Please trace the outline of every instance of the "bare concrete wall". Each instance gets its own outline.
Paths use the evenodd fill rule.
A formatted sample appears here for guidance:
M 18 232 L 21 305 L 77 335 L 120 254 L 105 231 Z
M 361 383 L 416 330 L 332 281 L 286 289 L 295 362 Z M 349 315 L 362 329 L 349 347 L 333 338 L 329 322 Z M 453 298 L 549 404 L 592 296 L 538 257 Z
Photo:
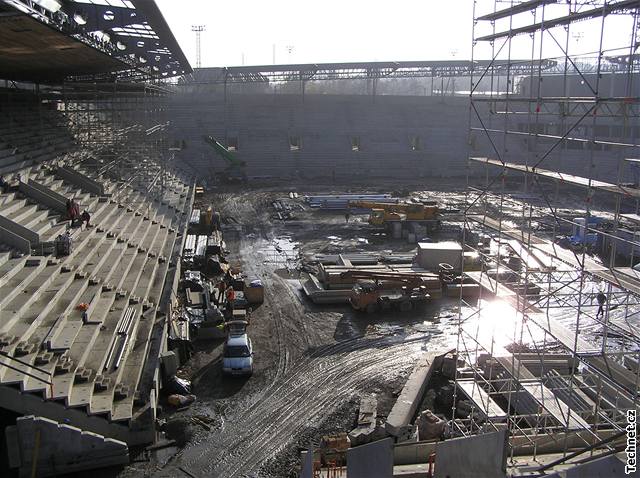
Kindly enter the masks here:
M 354 176 L 414 178 L 464 176 L 466 161 L 468 102 L 466 98 L 457 98 L 343 95 L 305 95 L 266 95 L 256 94 L 228 95 L 226 104 L 222 95 L 203 97 L 199 95 L 179 94 L 172 99 L 170 112 L 174 140 L 185 141 L 187 148 L 179 154 L 183 160 L 203 172 L 223 169 L 225 164 L 202 139 L 203 134 L 211 134 L 223 143 L 237 140 L 237 157 L 246 162 L 248 175 L 272 175 L 282 177 L 330 177 Z M 290 143 L 294 137 L 302 142 L 298 151 L 293 151 Z M 353 143 L 359 144 L 358 151 L 353 150 Z
M 246 162 L 248 176 L 270 175 L 285 178 L 347 178 L 354 177 L 422 179 L 467 176 L 467 156 L 487 156 L 523 164 L 536 164 L 540 167 L 577 175 L 612 181 L 620 165 L 623 176 L 632 175 L 623 158 L 636 156 L 636 148 L 572 141 L 556 142 L 571 129 L 569 137 L 636 144 L 640 133 L 637 117 L 626 119 L 603 108 L 594 123 L 592 116 L 580 122 L 584 109 L 573 107 L 570 111 L 554 102 L 544 103 L 536 114 L 536 103 L 527 102 L 511 103 L 509 107 L 525 114 L 504 116 L 505 103 L 476 102 L 471 113 L 468 96 L 397 96 L 240 93 L 230 88 L 225 96 L 221 90 L 207 93 L 181 92 L 170 99 L 168 115 L 171 119 L 173 138 L 188 147 L 177 156 L 202 177 L 223 169 L 227 165 L 202 139 L 204 134 L 212 135 L 225 145 L 237 144 L 237 157 Z M 557 77 L 544 78 L 545 93 L 560 90 Z M 514 132 L 532 132 L 552 136 L 535 138 L 514 134 L 504 135 L 504 129 Z M 484 178 L 483 170 L 473 166 L 470 173 Z M 300 142 L 299 150 L 291 150 L 293 137 Z M 487 127 L 490 133 L 480 130 L 469 132 L 469 124 L 475 128 Z M 611 78 L 602 84 L 615 93 Z M 497 168 L 491 168 L 490 175 L 498 174 Z M 351 150 L 354 143 L 359 144 L 358 151 Z M 630 108 L 627 114 L 633 116 L 636 111 Z

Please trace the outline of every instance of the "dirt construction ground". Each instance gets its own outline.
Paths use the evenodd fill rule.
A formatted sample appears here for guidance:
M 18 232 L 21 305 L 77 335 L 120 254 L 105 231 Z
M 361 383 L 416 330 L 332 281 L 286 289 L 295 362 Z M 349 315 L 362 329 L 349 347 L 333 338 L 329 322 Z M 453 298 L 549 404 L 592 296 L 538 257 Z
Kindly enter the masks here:
M 248 191 L 210 194 L 198 200 L 202 205 L 210 204 L 238 222 L 224 227 L 229 263 L 239 266 L 247 277 L 261 279 L 265 287 L 265 302 L 253 311 L 249 331 L 254 347 L 255 371 L 249 379 L 223 377 L 221 373 L 222 340 L 195 342 L 196 352 L 178 374 L 191 380 L 197 401 L 186 410 L 178 411 L 167 405 L 161 417 L 167 437 L 177 441 L 177 446 L 151 454 L 151 461 L 141 460 L 128 467 L 120 476 L 189 477 L 298 477 L 299 450 L 318 444 L 323 434 L 353 429 L 360 395 L 377 394 L 380 416 L 388 413 L 418 357 L 426 350 L 446 349 L 455 343 L 454 329 L 457 301 L 439 301 L 418 312 L 400 315 L 391 313 L 369 316 L 353 312 L 349 306 L 314 305 L 303 294 L 300 281 L 301 259 L 321 251 L 325 253 L 359 251 L 411 251 L 415 246 L 402 241 L 392 241 L 383 234 L 375 233 L 366 222 L 367 215 L 353 216 L 347 224 L 343 214 L 299 209 L 293 221 L 274 220 L 273 200 L 288 196 L 288 192 L 254 188 Z M 300 196 L 308 192 L 299 189 Z

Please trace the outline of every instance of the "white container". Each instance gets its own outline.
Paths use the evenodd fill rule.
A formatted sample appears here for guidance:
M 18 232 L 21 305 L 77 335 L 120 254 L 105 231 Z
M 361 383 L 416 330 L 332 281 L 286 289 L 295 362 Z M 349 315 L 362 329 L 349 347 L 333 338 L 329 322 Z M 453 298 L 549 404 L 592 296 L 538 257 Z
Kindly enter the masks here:
M 447 263 L 453 266 L 454 270 L 461 270 L 462 248 L 459 243 L 451 241 L 446 242 L 432 243 L 426 243 L 422 242 L 418 244 L 418 252 L 417 257 L 419 266 L 431 271 L 438 271 L 440 263 Z

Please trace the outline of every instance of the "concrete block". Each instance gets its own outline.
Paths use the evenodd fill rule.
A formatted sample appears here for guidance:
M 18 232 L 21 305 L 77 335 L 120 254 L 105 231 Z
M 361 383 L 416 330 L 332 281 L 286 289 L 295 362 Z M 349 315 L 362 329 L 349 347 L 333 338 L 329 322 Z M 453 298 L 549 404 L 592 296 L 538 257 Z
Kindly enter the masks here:
M 165 377 L 170 377 L 174 376 L 177 372 L 179 365 L 179 361 L 178 357 L 176 353 L 172 351 L 163 352 L 160 356 L 160 360 L 163 367 Z
M 436 444 L 435 455 L 435 478 L 445 478 L 449 477 L 462 478 L 506 477 L 507 441 L 507 430 L 502 430 L 497 432 L 447 440 Z
M 0 226 L 0 242 L 4 243 L 11 246 L 16 249 L 25 254 L 29 254 L 31 251 L 31 242 L 20 235 L 13 232 L 5 228 Z
M 353 447 L 371 441 L 376 429 L 377 421 L 377 400 L 374 394 L 361 398 L 359 410 L 357 427 L 352 430 L 348 435 L 350 441 Z
M 24 182 L 20 182 L 19 189 L 23 194 L 32 198 L 39 203 L 43 204 L 50 208 L 62 213 L 66 213 L 66 202 L 67 198 L 54 191 L 49 188 L 30 179 L 27 183 Z
M 393 475 L 393 439 L 387 438 L 382 440 L 353 448 L 347 449 L 347 478 L 369 478 L 373 477 L 382 478 L 391 478 Z
M 0 216 L 0 227 L 7 231 L 13 235 L 23 239 L 31 244 L 36 244 L 40 242 L 40 236 L 35 232 L 7 218 Z M 25 247 L 23 243 L 17 242 L 16 245 L 21 247 Z
M 625 475 L 625 463 L 616 455 L 596 459 L 590 462 L 575 466 L 566 470 L 566 478 L 581 478 L 585 477 L 594 478 L 622 478 L 629 475 Z

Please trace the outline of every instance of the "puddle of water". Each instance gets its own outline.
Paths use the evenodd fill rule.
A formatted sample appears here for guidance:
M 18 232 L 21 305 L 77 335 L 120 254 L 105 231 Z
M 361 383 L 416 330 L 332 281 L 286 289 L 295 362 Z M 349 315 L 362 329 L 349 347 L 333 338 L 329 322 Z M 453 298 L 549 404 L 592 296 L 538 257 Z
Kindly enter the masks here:
M 287 236 L 283 236 L 274 239 L 265 245 L 265 246 L 262 250 L 266 258 L 265 263 L 274 263 L 291 268 L 295 267 L 299 259 L 299 243 L 291 240 L 291 238 Z

